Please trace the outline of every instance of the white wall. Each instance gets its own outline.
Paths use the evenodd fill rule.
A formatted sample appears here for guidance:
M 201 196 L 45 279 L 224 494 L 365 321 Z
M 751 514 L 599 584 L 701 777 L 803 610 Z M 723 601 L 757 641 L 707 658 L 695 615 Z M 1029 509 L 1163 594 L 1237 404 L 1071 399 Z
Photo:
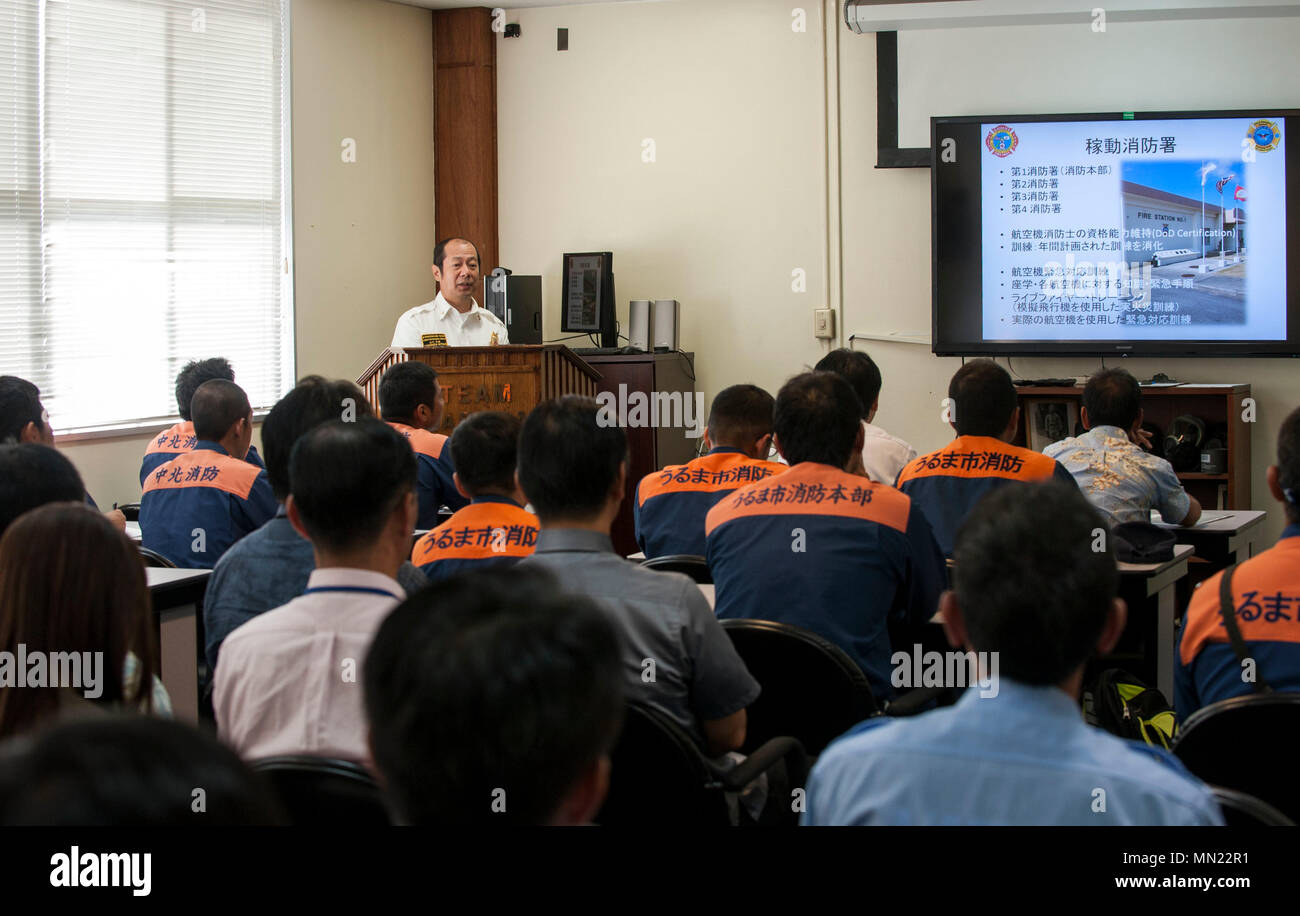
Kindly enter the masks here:
M 432 13 L 428 10 L 376 0 L 293 0 L 291 10 L 292 145 L 297 377 L 313 373 L 355 379 L 389 341 L 399 313 L 434 296 L 430 265 L 434 240 Z M 145 435 L 59 445 L 80 470 L 92 495 L 103 505 L 139 501 L 138 469 L 149 436 Z M 342 139 L 356 140 L 356 162 L 342 162 Z
M 791 32 L 791 4 L 766 0 L 695 1 L 522 10 L 507 17 L 523 27 L 523 38 L 498 41 L 500 204 L 503 263 L 520 273 L 543 273 L 549 337 L 558 336 L 558 273 L 562 251 L 613 249 L 622 314 L 629 298 L 678 297 L 683 303 L 683 347 L 696 350 L 699 384 L 710 397 L 731 382 L 752 381 L 772 388 L 820 356 L 810 312 L 843 286 L 842 333 L 928 333 L 930 325 L 930 177 L 927 169 L 875 170 L 875 37 L 851 34 L 841 22 L 827 39 L 817 4 L 807 4 L 807 33 Z M 1105 34 L 1080 26 L 1025 27 L 902 34 L 904 126 L 927 125 L 931 114 L 1299 105 L 1300 22 L 1292 18 L 1160 24 L 1109 23 Z M 859 342 L 880 365 L 885 379 L 878 422 L 926 452 L 951 438 L 939 403 L 960 360 L 935 358 L 924 345 Z M 1281 359 L 1128 360 L 1135 375 L 1161 371 L 1188 380 L 1250 383 L 1260 408 L 1252 442 L 1255 508 L 1271 508 L 1263 478 L 1283 415 L 1300 402 L 1296 363 Z M 1099 367 L 1096 359 L 1016 359 L 1013 368 L 1024 377 L 1084 376 Z M 826 200 L 823 146 L 839 137 L 841 187 Z M 821 75 L 825 60 L 838 61 L 838 111 L 827 117 Z M 1186 58 L 1175 52 L 1191 45 L 1202 52 L 1177 81 L 1143 77 Z M 839 260 L 835 233 L 826 234 L 826 211 L 842 213 L 843 274 L 826 268 Z M 808 271 L 808 293 L 791 293 L 790 270 L 802 266 Z M 639 161 L 642 137 L 657 140 L 657 163 Z M 554 28 L 569 27 L 571 51 L 556 53 Z M 1189 78 L 1201 88 L 1193 101 L 1183 91 Z M 1272 513 L 1270 537 L 1281 529 L 1280 512 Z

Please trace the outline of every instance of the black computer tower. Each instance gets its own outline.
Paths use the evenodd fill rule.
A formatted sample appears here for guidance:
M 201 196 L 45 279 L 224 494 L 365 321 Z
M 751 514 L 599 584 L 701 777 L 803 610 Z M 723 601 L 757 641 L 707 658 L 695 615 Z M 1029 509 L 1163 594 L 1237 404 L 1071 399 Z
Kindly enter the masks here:
M 489 275 L 484 278 L 484 307 L 506 324 L 510 344 L 541 344 L 543 339 L 542 324 L 542 290 L 541 277 L 537 275 Z

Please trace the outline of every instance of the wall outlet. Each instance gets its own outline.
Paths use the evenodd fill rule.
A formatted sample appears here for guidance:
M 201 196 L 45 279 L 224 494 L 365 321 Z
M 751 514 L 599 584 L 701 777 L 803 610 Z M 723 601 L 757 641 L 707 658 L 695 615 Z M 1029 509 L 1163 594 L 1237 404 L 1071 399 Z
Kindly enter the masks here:
M 835 313 L 833 309 L 827 308 L 814 310 L 815 328 L 814 333 L 816 338 L 825 339 L 835 338 Z

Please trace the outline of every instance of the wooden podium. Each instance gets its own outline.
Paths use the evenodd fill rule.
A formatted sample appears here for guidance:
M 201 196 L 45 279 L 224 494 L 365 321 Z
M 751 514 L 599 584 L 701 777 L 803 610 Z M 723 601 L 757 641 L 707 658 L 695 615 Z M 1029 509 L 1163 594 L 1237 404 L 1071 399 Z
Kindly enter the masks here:
M 379 411 L 378 389 L 383 373 L 393 365 L 408 360 L 424 362 L 436 370 L 446 397 L 446 409 L 440 432 L 449 435 L 464 416 L 483 410 L 505 411 L 522 418 L 540 402 L 567 394 L 576 394 L 594 398 L 603 376 L 564 345 L 505 345 L 479 347 L 390 348 L 381 353 L 357 380 L 378 415 Z

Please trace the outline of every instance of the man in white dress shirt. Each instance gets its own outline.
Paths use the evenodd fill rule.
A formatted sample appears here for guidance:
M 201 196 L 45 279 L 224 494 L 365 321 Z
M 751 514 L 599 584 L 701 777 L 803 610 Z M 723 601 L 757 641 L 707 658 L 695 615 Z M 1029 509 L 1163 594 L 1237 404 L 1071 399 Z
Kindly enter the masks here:
M 301 436 L 290 459 L 290 495 L 285 504 L 290 522 L 314 546 L 315 566 L 303 595 L 236 628 L 224 641 L 217 664 L 213 697 L 219 737 L 247 760 L 285 754 L 322 756 L 369 763 L 360 666 L 380 623 L 407 594 L 394 578 L 408 553 L 417 510 L 415 456 L 404 437 L 384 423 L 367 417 L 353 422 L 331 421 Z
M 509 343 L 505 324 L 489 311 L 479 306 L 472 296 L 482 275 L 477 247 L 466 239 L 453 238 L 440 241 L 435 247 L 432 274 L 440 289 L 434 300 L 406 311 L 397 321 L 391 347 L 479 346 L 504 345 Z
M 875 363 L 866 353 L 846 348 L 840 348 L 829 353 L 815 365 L 815 371 L 830 371 L 843 377 L 850 383 L 863 405 L 862 425 L 864 432 L 864 443 L 862 451 L 862 468 L 871 481 L 892 485 L 905 465 L 918 456 L 917 452 L 906 442 L 892 435 L 872 423 L 879 406 L 879 395 L 882 384 L 881 374 Z

